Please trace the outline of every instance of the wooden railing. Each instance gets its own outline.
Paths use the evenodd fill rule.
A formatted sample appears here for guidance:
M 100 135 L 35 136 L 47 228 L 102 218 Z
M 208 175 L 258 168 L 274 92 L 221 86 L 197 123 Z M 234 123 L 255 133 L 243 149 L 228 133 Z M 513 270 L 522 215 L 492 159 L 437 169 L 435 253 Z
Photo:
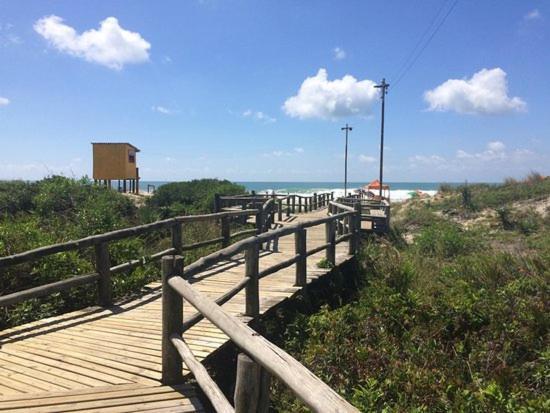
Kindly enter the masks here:
M 184 268 L 182 256 L 163 256 L 162 263 L 163 274 L 162 381 L 166 384 L 174 384 L 182 381 L 182 361 L 186 364 L 217 412 L 267 412 L 269 404 L 269 388 L 270 374 L 285 383 L 311 410 L 318 412 L 356 412 L 358 411 L 299 362 L 239 320 L 222 309 L 222 305 L 244 289 L 245 295 L 244 316 L 255 317 L 260 314 L 260 297 L 259 280 L 284 268 L 295 265 L 295 286 L 305 286 L 307 282 L 307 257 L 325 250 L 327 261 L 336 264 L 336 245 L 341 242 L 349 241 L 349 254 L 354 254 L 358 251 L 360 216 L 358 210 L 333 202 L 329 203 L 330 216 L 287 226 L 247 238 L 202 258 Z M 238 356 L 237 376 L 233 407 L 199 361 L 196 360 L 183 337 L 183 333 L 205 317 L 226 334 L 243 353 Z M 202 296 L 187 280 L 221 261 L 227 260 L 244 252 L 245 274 L 242 280 L 214 301 Z M 284 236 L 295 235 L 295 255 L 261 271 L 259 267 L 261 246 Z M 307 228 L 325 224 L 326 243 L 307 250 Z M 183 306 L 184 300 L 199 311 L 184 321 Z
M 282 212 L 281 203 L 287 199 L 287 205 L 294 205 L 297 196 L 263 198 L 259 208 L 220 212 L 206 215 L 183 216 L 40 248 L 0 258 L 0 268 L 36 260 L 52 254 L 95 247 L 96 273 L 77 276 L 0 297 L 0 307 L 97 281 L 100 305 L 112 305 L 112 274 L 134 268 L 150 261 L 161 260 L 162 276 L 162 382 L 169 385 L 182 382 L 182 363 L 184 362 L 195 377 L 199 385 L 218 412 L 267 412 L 269 404 L 269 385 L 271 375 L 285 383 L 311 410 L 318 412 L 357 412 L 357 410 L 294 358 L 261 336 L 247 325 L 220 307 L 244 289 L 245 295 L 244 316 L 252 318 L 260 314 L 260 297 L 259 280 L 287 267 L 295 265 L 295 286 L 307 285 L 307 257 L 325 250 L 327 261 L 336 265 L 336 244 L 347 241 L 349 255 L 355 254 L 359 247 L 360 210 L 331 201 L 326 197 L 313 197 L 312 206 L 329 205 L 329 216 L 269 230 L 275 215 Z M 244 352 L 238 356 L 237 377 L 233 408 L 201 363 L 195 359 L 182 334 L 205 317 L 227 335 Z M 244 252 L 245 263 L 244 278 L 214 301 L 203 296 L 186 281 L 214 265 Z M 171 230 L 171 248 L 115 266 L 110 264 L 109 242 L 162 230 Z M 183 246 L 181 224 L 209 220 L 220 220 L 221 237 Z M 294 235 L 295 255 L 259 271 L 260 251 L 268 243 L 277 243 L 280 237 Z M 183 268 L 183 251 L 221 242 L 223 248 L 203 257 Z M 321 245 L 307 249 L 307 229 L 319 225 L 325 225 L 325 242 Z M 230 234 L 230 219 L 255 216 L 256 228 Z M 199 310 L 183 320 L 183 300 Z M 256 234 L 231 244 L 231 239 L 251 234 Z
M 215 195 L 215 211 L 218 212 L 229 208 L 234 209 L 239 208 L 243 209 L 252 208 L 257 208 L 258 204 L 262 204 L 269 199 L 273 199 L 277 206 L 277 211 L 280 221 L 284 212 L 287 217 L 291 214 L 311 211 L 326 207 L 330 201 L 334 200 L 334 192 L 318 193 L 307 196 L 292 194 L 246 194 L 229 196 Z
M 255 209 L 247 210 L 222 212 L 211 214 L 201 215 L 181 216 L 135 227 L 118 230 L 77 240 L 51 245 L 4 257 L 0 257 L 0 270 L 12 265 L 33 261 L 52 254 L 69 251 L 80 250 L 93 247 L 95 251 L 95 272 L 83 275 L 77 275 L 55 282 L 0 296 L 0 307 L 16 304 L 23 301 L 91 283 L 97 283 L 99 305 L 108 306 L 112 304 L 112 285 L 111 276 L 117 273 L 130 270 L 150 262 L 159 260 L 164 256 L 178 253 L 220 243 L 225 248 L 236 238 L 247 236 L 257 233 L 257 228 L 230 233 L 230 220 L 239 217 L 259 216 L 259 211 Z M 171 230 L 171 247 L 145 257 L 141 257 L 112 267 L 108 246 L 111 242 L 160 230 Z M 220 221 L 220 237 L 183 246 L 182 235 L 182 224 L 201 221 Z
M 362 198 L 355 196 L 350 196 L 343 198 L 338 198 L 337 202 L 342 205 L 347 205 L 345 206 L 360 208 L 361 212 L 361 219 L 364 224 L 364 230 L 368 232 L 385 233 L 389 231 L 391 214 L 391 208 L 389 202 L 385 201 Z

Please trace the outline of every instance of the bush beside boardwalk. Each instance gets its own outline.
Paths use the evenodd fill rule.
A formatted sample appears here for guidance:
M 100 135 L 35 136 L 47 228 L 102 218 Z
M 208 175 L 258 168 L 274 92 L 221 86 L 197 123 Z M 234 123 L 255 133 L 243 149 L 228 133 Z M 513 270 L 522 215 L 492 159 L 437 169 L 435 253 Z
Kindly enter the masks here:
M 212 179 L 175 183 L 159 188 L 159 192 L 148 199 L 145 205 L 138 207 L 126 196 L 101 186 L 96 186 L 87 178 L 76 180 L 58 176 L 53 176 L 37 182 L 10 181 L 0 182 L 0 257 L 43 246 L 137 225 L 180 214 L 204 213 L 211 212 L 213 205 L 213 193 L 221 191 L 240 193 L 244 191 L 243 187 L 230 182 Z M 32 263 L 18 265 L 0 270 L 0 294 L 6 294 L 60 280 L 72 275 L 93 272 L 93 251 L 89 249 L 81 252 L 72 251 L 52 255 Z M 36 299 L 29 300 L 14 306 L 0 308 L 0 329 L 95 304 L 96 289 L 86 286 Z M 169 247 L 168 234 L 157 233 L 110 243 L 111 263 L 116 265 Z M 139 292 L 143 286 L 159 277 L 158 265 L 150 264 L 113 278 L 114 295 L 118 298 Z M 213 223 L 203 223 L 199 226 L 191 224 L 184 226 L 184 244 L 219 237 L 219 227 Z M 214 247 L 189 252 L 185 257 L 189 263 Z
M 550 194 L 550 179 L 533 175 L 523 182 L 508 182 L 503 185 L 468 186 L 469 195 L 464 198 L 464 188 L 450 189 L 439 200 L 413 200 L 395 209 L 392 233 L 387 238 L 371 238 L 364 243 L 361 260 L 363 286 L 354 302 L 337 306 L 333 300 L 314 316 L 295 314 L 279 343 L 362 411 L 418 411 L 529 412 L 550 411 L 550 343 L 548 330 L 550 326 L 550 211 L 547 205 Z M 274 386 L 273 410 L 284 412 L 306 411 L 303 407 L 280 386 Z M 506 207 L 511 217 L 505 219 L 497 211 Z M 532 223 L 525 232 L 525 219 Z

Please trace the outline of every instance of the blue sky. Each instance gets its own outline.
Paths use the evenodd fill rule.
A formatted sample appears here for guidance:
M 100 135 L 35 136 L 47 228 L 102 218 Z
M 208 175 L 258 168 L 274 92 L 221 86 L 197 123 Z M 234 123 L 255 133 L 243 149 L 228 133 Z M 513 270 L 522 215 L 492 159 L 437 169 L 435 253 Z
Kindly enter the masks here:
M 385 77 L 391 85 L 387 96 L 385 178 L 394 181 L 497 181 L 509 176 L 521 177 L 534 170 L 550 175 L 550 3 L 541 1 L 459 1 L 427 47 L 394 88 L 398 71 L 436 15 L 435 26 L 453 4 L 453 0 L 423 1 L 223 1 L 219 0 L 150 2 L 133 0 L 93 2 L 57 1 L 0 1 L 0 179 L 36 179 L 53 172 L 73 176 L 91 175 L 91 141 L 129 141 L 141 149 L 138 160 L 143 180 L 182 180 L 205 177 L 266 181 L 338 181 L 342 179 L 344 139 L 340 127 L 351 124 L 349 180 L 364 181 L 377 177 L 380 103 L 371 86 Z

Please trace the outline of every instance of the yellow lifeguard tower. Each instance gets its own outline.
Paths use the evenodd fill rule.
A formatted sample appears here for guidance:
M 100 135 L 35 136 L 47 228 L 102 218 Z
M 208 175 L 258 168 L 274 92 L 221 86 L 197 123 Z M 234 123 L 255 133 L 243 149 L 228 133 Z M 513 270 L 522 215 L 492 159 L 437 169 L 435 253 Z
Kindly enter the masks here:
M 140 150 L 129 143 L 122 142 L 92 142 L 93 150 L 93 178 L 96 183 L 103 184 L 111 188 L 112 186 L 112 180 L 118 180 L 118 190 L 124 192 L 139 193 L 139 170 L 137 163 L 136 155 Z

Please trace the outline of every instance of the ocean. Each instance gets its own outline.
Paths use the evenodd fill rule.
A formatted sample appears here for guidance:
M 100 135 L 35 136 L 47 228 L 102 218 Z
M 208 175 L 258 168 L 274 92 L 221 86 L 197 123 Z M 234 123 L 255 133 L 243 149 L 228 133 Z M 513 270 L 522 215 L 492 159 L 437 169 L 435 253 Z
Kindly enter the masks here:
M 344 195 L 344 186 L 342 182 L 265 182 L 237 181 L 236 183 L 243 185 L 249 191 L 255 191 L 258 193 L 272 192 L 281 193 L 293 193 L 305 195 L 324 192 L 334 192 L 336 197 Z M 402 201 L 411 197 L 413 192 L 418 190 L 431 196 L 435 195 L 441 183 L 439 182 L 386 182 L 390 187 L 390 196 L 392 201 Z M 140 181 L 140 191 L 147 192 L 148 185 L 154 185 L 156 188 L 168 182 L 162 181 Z M 360 188 L 367 184 L 366 182 L 348 182 L 348 192 L 352 192 L 356 189 Z M 450 185 L 459 185 L 452 183 Z

